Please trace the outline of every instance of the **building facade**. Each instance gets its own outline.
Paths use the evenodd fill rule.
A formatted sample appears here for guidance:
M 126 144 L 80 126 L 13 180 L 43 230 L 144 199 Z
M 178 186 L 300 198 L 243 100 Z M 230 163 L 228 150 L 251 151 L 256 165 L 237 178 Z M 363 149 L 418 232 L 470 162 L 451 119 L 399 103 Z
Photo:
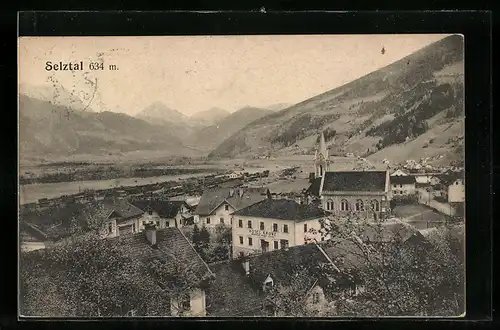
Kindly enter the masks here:
M 283 199 L 279 200 L 267 199 L 233 213 L 232 237 L 233 249 L 233 258 L 272 251 L 305 244 L 314 240 L 321 241 L 329 238 L 321 233 L 321 221 L 327 217 L 328 213 L 310 204 L 306 204 L 302 205 L 292 200 Z
M 391 190 L 392 196 L 405 195 L 405 196 L 412 195 L 416 193 L 416 181 L 415 176 L 408 175 L 404 176 L 396 176 L 392 175 L 390 179 L 391 181 Z
M 364 218 L 371 218 L 376 220 L 386 218 L 389 212 L 389 202 L 392 197 L 391 188 L 391 177 L 388 171 L 330 171 L 330 163 L 328 160 L 328 151 L 325 145 L 323 133 L 321 133 L 319 147 L 314 159 L 315 167 L 315 176 L 306 192 L 309 196 L 315 196 L 319 201 L 320 206 L 325 210 L 336 215 L 344 215 L 354 211 Z

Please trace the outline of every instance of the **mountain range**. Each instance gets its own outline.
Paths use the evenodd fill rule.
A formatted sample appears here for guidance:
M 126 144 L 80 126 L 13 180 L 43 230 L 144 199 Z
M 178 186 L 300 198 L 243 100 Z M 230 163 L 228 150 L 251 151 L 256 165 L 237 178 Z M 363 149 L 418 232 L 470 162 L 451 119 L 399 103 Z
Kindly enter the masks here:
M 463 90 L 464 86 L 463 38 L 455 35 L 436 42 L 396 62 L 344 85 L 293 105 L 280 103 L 261 108 L 248 106 L 233 112 L 214 107 L 188 116 L 157 101 L 132 116 L 109 111 L 96 112 L 76 95 L 60 86 L 44 87 L 20 85 L 19 122 L 20 151 L 24 155 L 42 155 L 47 158 L 53 155 L 96 154 L 117 154 L 140 150 L 158 150 L 166 155 L 193 156 L 208 156 L 212 158 L 227 158 L 269 155 L 312 154 L 316 148 L 318 133 L 324 131 L 331 154 L 353 153 L 373 160 L 389 159 L 396 162 L 424 157 L 445 161 L 463 159 L 464 125 Z
M 260 155 L 311 154 L 316 146 L 319 132 L 325 132 L 331 152 L 342 154 L 350 152 L 376 160 L 387 158 L 397 162 L 426 157 L 433 159 L 463 159 L 464 115 L 463 91 L 464 85 L 463 40 L 461 36 L 452 35 L 430 45 L 398 61 L 351 82 L 287 108 L 261 118 L 247 125 L 220 144 L 209 156 L 215 158 L 242 157 Z

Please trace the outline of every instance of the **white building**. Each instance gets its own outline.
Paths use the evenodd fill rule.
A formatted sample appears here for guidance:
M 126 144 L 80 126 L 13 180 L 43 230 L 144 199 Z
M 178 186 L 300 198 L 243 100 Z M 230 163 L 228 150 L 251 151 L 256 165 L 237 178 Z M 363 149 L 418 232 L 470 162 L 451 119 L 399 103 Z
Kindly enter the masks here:
M 326 219 L 329 213 L 311 204 L 299 204 L 293 200 L 281 199 L 266 199 L 233 213 L 233 221 L 232 231 L 233 253 L 234 258 L 247 255 L 281 249 L 305 244 L 315 239 L 321 241 L 328 238 L 321 235 L 321 220 Z

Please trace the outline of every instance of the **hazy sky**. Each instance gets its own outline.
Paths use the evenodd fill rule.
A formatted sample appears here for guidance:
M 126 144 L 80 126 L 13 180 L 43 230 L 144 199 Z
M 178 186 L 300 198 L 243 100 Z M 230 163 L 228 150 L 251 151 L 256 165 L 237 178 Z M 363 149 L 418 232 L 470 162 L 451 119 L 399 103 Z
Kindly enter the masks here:
M 297 103 L 346 83 L 393 62 L 445 36 L 446 35 L 369 35 L 261 36 L 165 37 L 39 37 L 21 38 L 19 42 L 19 80 L 21 84 L 46 85 L 51 78 L 79 97 L 93 90 L 85 79 L 97 80 L 97 89 L 91 107 L 98 111 L 106 110 L 123 112 L 132 115 L 158 100 L 169 107 L 188 114 L 218 106 L 231 112 L 247 105 L 263 107 L 278 103 Z M 45 71 L 45 61 L 59 62 L 84 61 L 84 71 Z M 88 64 L 101 58 L 104 63 L 105 71 L 89 71 Z M 112 71 L 108 69 L 109 64 L 117 65 L 118 71 Z M 386 54 L 380 54 L 383 46 Z

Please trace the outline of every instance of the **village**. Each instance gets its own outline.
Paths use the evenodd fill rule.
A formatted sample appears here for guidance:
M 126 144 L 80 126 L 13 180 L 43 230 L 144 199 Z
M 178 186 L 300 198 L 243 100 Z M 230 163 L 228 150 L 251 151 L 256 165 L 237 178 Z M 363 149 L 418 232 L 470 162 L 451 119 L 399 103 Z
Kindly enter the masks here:
M 290 167 L 284 170 L 249 173 L 232 171 L 175 182 L 97 191 L 89 191 L 21 206 L 20 229 L 21 260 L 31 266 L 39 260 L 51 260 L 51 251 L 81 251 L 86 245 L 90 255 L 80 256 L 81 260 L 96 264 L 91 267 L 96 272 L 103 266 L 103 276 L 111 276 L 106 267 L 99 263 L 100 254 L 115 253 L 102 257 L 120 260 L 116 254 L 139 265 L 135 272 L 144 272 L 152 287 L 157 287 L 163 304 L 147 307 L 145 295 L 119 303 L 102 299 L 96 302 L 96 309 L 80 306 L 69 297 L 43 293 L 43 282 L 55 273 L 66 285 L 76 287 L 80 285 L 67 268 L 41 269 L 27 277 L 24 289 L 37 287 L 36 291 L 51 301 L 43 303 L 31 293 L 26 313 L 54 315 L 54 305 L 60 313 L 105 316 L 167 315 L 172 316 L 216 316 L 349 315 L 358 313 L 352 305 L 355 300 L 370 291 L 370 282 L 360 274 L 368 273 L 365 247 L 378 244 L 397 244 L 399 250 L 418 251 L 427 249 L 434 236 L 444 227 L 458 238 L 458 245 L 463 244 L 465 189 L 464 169 L 458 167 L 436 168 L 412 161 L 396 165 L 387 161 L 378 169 L 361 158 L 348 170 L 337 170 L 334 157 L 330 157 L 322 131 L 314 158 L 314 172 L 309 173 L 298 167 Z M 67 256 L 75 268 L 79 262 L 71 253 Z M 151 264 L 163 265 L 151 272 Z M 98 238 L 89 237 L 94 232 Z M 406 313 L 401 306 L 399 313 Z M 70 309 L 61 308 L 62 303 Z

